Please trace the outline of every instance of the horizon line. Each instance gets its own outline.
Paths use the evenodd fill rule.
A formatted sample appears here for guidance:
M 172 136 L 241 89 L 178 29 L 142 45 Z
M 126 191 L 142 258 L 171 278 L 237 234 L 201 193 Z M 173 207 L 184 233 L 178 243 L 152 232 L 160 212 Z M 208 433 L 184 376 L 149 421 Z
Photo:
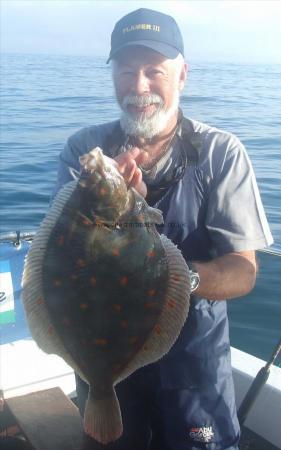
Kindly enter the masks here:
M 222 63 L 220 64 L 239 65 L 272 65 L 276 66 L 281 65 L 281 61 L 279 62 L 271 60 L 261 60 L 245 61 L 247 60 L 237 58 L 237 60 L 223 58 L 218 58 L 206 59 L 202 57 L 197 57 L 192 56 L 188 57 L 184 57 L 188 64 L 198 63 L 203 64 L 215 64 Z M 108 59 L 108 55 L 95 54 L 89 53 L 68 53 L 36 52 L 4 51 L 6 50 L 0 52 L 0 57 L 6 55 L 38 56 L 63 57 L 74 57 L 95 58 L 104 59 L 105 61 Z M 110 66 L 105 63 L 105 66 L 111 67 Z

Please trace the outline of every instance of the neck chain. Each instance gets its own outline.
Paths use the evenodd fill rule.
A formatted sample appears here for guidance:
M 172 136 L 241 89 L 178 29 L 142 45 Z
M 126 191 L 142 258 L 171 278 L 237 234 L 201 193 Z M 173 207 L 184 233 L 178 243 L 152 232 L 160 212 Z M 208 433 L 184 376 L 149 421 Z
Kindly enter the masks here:
M 143 173 L 150 172 L 153 167 L 165 156 L 170 149 L 171 147 L 171 145 L 174 139 L 178 129 L 178 125 L 176 125 L 174 130 L 171 136 L 168 141 L 162 148 L 159 154 L 154 158 L 150 161 L 150 165 L 149 168 L 144 169 L 141 165 L 138 166 L 141 170 Z

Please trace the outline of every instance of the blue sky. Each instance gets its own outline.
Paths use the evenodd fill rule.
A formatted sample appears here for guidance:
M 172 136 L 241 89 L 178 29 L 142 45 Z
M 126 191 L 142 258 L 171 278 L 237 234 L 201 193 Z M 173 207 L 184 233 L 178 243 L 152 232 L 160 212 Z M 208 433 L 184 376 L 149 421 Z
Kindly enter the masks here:
M 116 21 L 123 15 L 140 7 L 146 7 L 164 12 L 173 16 L 177 21 L 182 31 L 185 44 L 187 60 L 240 62 L 255 63 L 281 63 L 281 28 L 280 24 L 281 10 L 281 0 L 207 0 L 163 1 L 73 0 L 0 0 L 1 16 L 1 48 L 2 52 L 65 54 L 105 56 L 109 53 L 110 35 Z

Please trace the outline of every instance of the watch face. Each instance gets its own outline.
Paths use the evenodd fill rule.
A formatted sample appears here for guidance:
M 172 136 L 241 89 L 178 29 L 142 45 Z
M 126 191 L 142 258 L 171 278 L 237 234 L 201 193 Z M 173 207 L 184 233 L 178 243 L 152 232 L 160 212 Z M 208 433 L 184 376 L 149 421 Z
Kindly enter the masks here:
M 191 292 L 194 292 L 198 287 L 200 282 L 200 278 L 198 272 L 195 272 L 191 270 L 189 272 L 190 276 L 191 290 Z

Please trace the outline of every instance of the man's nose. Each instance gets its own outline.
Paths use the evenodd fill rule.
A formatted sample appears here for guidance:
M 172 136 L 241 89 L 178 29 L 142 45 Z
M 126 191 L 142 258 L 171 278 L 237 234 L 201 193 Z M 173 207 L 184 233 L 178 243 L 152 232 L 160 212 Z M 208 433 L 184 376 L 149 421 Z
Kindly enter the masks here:
M 149 92 L 150 88 L 149 87 L 149 80 L 145 74 L 142 72 L 140 71 L 135 74 L 134 81 L 132 87 L 132 89 L 135 95 L 141 95 L 145 93 Z

